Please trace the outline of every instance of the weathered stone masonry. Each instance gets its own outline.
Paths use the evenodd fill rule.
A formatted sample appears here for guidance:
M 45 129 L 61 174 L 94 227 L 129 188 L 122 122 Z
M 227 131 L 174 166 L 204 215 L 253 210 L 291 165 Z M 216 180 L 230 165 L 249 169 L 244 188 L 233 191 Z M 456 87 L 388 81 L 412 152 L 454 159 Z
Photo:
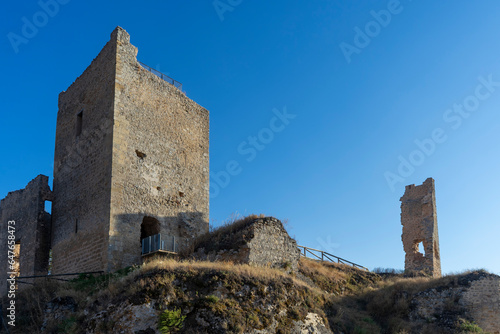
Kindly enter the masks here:
M 209 195 L 209 113 L 177 88 L 144 69 L 136 60 L 137 48 L 130 44 L 130 35 L 118 26 L 111 35 L 111 39 L 84 73 L 60 96 L 56 138 L 54 182 L 53 272 L 95 270 L 115 270 L 141 261 L 141 238 L 146 234 L 159 233 L 176 236 L 183 248 L 193 238 L 208 231 Z
M 447 286 L 443 286 L 439 288 L 433 288 L 420 292 L 412 299 L 410 317 L 411 320 L 429 321 L 434 322 L 446 319 L 446 308 L 453 304 L 456 307 L 463 307 L 464 315 L 474 321 L 487 333 L 496 334 L 500 334 L 500 276 L 479 271 L 463 275 Z
M 52 201 L 52 193 L 48 184 L 48 177 L 43 175 L 39 175 L 29 183 L 24 189 L 11 192 L 0 202 L 0 251 L 2 255 L 0 258 L 0 291 L 5 292 L 6 286 L 7 272 L 10 272 L 7 255 L 8 253 L 8 221 L 15 221 L 14 229 L 15 240 L 20 248 L 20 276 L 27 276 L 47 274 L 50 246 L 51 215 L 45 211 L 45 201 Z M 28 279 L 25 279 L 26 282 L 32 282 Z
M 496 334 L 500 334 L 500 277 L 493 275 L 491 275 L 482 279 L 471 282 L 471 287 L 465 292 L 461 301 L 470 311 L 472 317 L 481 327 L 486 332 Z
M 272 268 L 286 268 L 297 272 L 300 253 L 296 241 L 290 237 L 280 220 L 272 217 L 254 219 L 238 230 L 228 232 L 219 237 L 223 241 L 215 242 L 210 241 L 209 245 L 200 245 L 196 248 L 193 257 L 199 260 L 220 261 L 231 261 L 235 263 L 244 263 L 262 266 L 268 266 Z
M 410 185 L 406 186 L 405 192 L 401 200 L 401 222 L 403 226 L 402 240 L 405 253 L 405 270 L 410 271 L 423 271 L 428 273 L 435 277 L 441 277 L 441 270 L 438 231 L 436 209 L 436 202 L 434 180 L 429 177 L 421 186 Z M 425 255 L 420 252 L 419 243 L 423 244 Z

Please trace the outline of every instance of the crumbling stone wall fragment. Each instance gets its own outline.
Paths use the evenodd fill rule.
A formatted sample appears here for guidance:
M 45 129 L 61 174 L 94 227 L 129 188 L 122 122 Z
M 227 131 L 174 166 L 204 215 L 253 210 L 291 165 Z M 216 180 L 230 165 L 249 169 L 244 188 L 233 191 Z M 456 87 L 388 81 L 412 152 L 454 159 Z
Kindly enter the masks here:
M 52 201 L 52 193 L 48 184 L 48 177 L 43 175 L 38 175 L 36 178 L 29 182 L 25 188 L 17 191 L 9 192 L 7 196 L 0 201 L 0 294 L 5 294 L 7 286 L 7 273 L 13 271 L 8 262 L 9 241 L 13 240 L 8 238 L 13 236 L 19 253 L 19 276 L 46 275 L 48 271 L 50 247 L 51 229 L 51 215 L 45 211 L 45 201 Z M 24 279 L 25 282 L 32 283 L 33 279 Z M 23 288 L 26 285 L 18 284 L 19 288 Z M 9 221 L 14 221 L 16 224 L 9 224 Z
M 441 277 L 441 271 L 438 230 L 437 222 L 435 190 L 434 179 L 428 178 L 421 186 L 415 186 L 414 184 L 406 186 L 405 192 L 401 199 L 401 223 L 403 227 L 402 240 L 405 253 L 405 271 L 418 272 L 425 272 L 434 277 Z M 426 252 L 423 255 L 422 251 Z M 422 245 L 423 249 L 419 247 Z

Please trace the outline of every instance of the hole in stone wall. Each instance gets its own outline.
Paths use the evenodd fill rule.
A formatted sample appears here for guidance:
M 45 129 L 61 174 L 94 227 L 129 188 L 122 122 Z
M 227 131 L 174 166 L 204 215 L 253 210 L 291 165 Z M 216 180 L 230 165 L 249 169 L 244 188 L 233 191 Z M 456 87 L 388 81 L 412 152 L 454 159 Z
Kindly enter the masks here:
M 52 206 L 52 202 L 47 200 L 44 203 L 44 211 L 50 214 L 51 214 Z
M 141 240 L 150 236 L 155 235 L 160 233 L 160 224 L 158 220 L 152 217 L 146 216 L 145 218 L 144 216 L 141 226 Z
M 423 243 L 424 242 L 419 242 L 417 245 L 417 251 L 423 255 L 424 257 L 425 255 L 425 249 Z
M 78 219 L 75 219 L 75 235 L 78 231 Z
M 142 152 L 138 151 L 140 150 L 135 150 L 136 155 L 141 159 L 144 159 L 146 156 L 146 154 Z

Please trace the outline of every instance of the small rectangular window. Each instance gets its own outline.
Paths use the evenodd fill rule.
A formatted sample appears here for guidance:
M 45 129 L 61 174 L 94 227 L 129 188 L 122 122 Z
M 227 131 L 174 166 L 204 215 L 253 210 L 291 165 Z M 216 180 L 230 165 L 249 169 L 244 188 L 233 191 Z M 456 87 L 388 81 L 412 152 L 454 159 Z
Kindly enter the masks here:
M 82 131 L 83 121 L 83 110 L 77 114 L 76 129 L 76 137 L 79 137 Z

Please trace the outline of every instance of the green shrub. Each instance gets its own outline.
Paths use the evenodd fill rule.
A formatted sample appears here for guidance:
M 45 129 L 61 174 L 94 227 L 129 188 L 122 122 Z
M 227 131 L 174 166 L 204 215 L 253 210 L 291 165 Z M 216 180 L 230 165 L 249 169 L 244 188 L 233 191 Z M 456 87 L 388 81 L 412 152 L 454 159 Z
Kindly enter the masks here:
M 186 316 L 183 316 L 180 309 L 175 309 L 171 311 L 167 309 L 160 314 L 160 318 L 158 328 L 162 334 L 169 334 L 173 332 L 171 331 L 176 331 L 182 329 L 184 320 L 185 320 Z
M 484 332 L 478 325 L 473 322 L 468 321 L 463 319 L 460 319 L 460 327 L 459 327 L 463 334 L 464 333 L 484 333 Z
M 205 297 L 205 302 L 206 300 L 207 304 L 216 304 L 219 300 L 219 298 L 217 296 L 213 295 L 209 295 Z

